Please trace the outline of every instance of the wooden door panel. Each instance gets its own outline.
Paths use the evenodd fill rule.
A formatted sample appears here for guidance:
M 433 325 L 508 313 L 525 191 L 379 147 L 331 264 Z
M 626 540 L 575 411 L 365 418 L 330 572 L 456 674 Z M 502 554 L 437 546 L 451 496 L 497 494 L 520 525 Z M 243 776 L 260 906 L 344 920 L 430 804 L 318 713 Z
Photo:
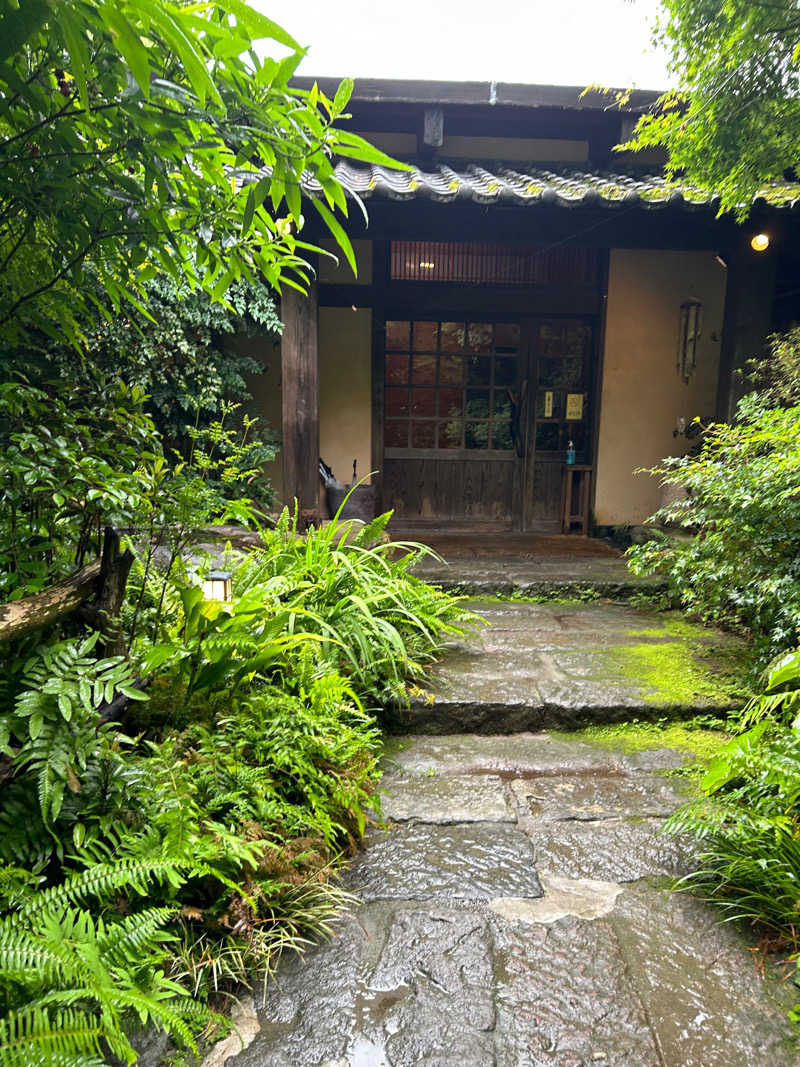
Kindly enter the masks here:
M 520 364 L 520 324 L 490 317 L 477 320 L 462 317 L 387 319 L 385 329 L 383 415 L 383 503 L 405 521 L 473 520 L 511 526 L 518 496 L 514 491 L 519 461 L 514 445 L 514 407 Z
M 531 520 L 534 527 L 543 531 L 548 530 L 556 531 L 560 526 L 562 481 L 564 465 L 561 461 L 546 460 L 534 460 L 534 475 L 533 479 L 534 491 L 531 512 Z
M 568 442 L 573 441 L 579 463 L 591 463 L 591 429 L 593 414 L 592 326 L 588 319 L 576 318 L 529 319 L 525 325 L 528 342 L 527 376 L 528 409 L 526 448 L 523 483 L 523 528 L 535 531 L 550 532 L 560 529 L 562 486 Z M 576 417 L 571 400 L 579 398 L 580 418 Z
M 399 519 L 456 521 L 466 519 L 495 523 L 499 526 L 510 528 L 513 514 L 515 463 L 511 460 L 410 458 L 386 459 L 384 466 L 384 508 L 392 508 Z

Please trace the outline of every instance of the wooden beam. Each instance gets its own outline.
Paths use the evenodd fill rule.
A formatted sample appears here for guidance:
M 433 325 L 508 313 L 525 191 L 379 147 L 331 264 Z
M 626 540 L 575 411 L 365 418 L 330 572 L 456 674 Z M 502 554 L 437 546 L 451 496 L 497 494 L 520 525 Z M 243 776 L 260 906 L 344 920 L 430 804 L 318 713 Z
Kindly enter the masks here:
M 444 139 L 444 113 L 442 108 L 426 108 L 424 112 L 423 129 L 423 145 L 429 149 L 437 149 L 442 147 Z
M 301 512 L 319 512 L 319 390 L 317 285 L 313 282 L 306 296 L 287 286 L 282 293 L 281 310 L 283 329 L 281 344 L 282 386 L 282 444 L 284 499 L 289 506 L 297 499 Z
M 372 479 L 376 495 L 376 510 L 379 515 L 387 508 L 383 498 L 384 476 L 384 394 L 386 295 L 390 271 L 390 242 L 375 242 L 373 250 L 371 366 L 371 395 L 372 413 L 371 436 L 371 469 L 377 472 Z
M 97 593 L 101 578 L 102 561 L 96 560 L 62 581 L 35 595 L 0 605 L 0 641 L 6 641 L 43 627 L 71 613 Z
M 369 228 L 354 214 L 350 237 L 376 240 L 479 241 L 603 248 L 637 248 L 716 251 L 735 244 L 742 232 L 731 218 L 716 219 L 712 210 L 700 209 L 693 211 L 680 207 L 649 209 L 639 206 L 602 207 L 594 209 L 587 206 L 567 208 L 555 205 L 533 204 L 522 207 L 510 204 L 483 205 L 468 201 L 443 204 L 421 198 L 405 201 L 375 199 L 365 200 L 369 215 Z M 785 232 L 785 241 L 796 240 L 800 229 L 800 211 L 796 219 L 790 212 L 774 219 L 769 228 Z M 304 229 L 305 239 L 312 240 L 325 236 L 310 219 L 308 235 Z
M 484 285 L 457 283 L 391 282 L 378 294 L 378 286 L 376 281 L 371 287 L 350 285 L 320 285 L 320 307 L 373 307 L 377 312 L 381 299 L 392 313 L 422 316 L 435 313 L 516 314 L 597 314 L 600 305 L 597 287 L 593 285 L 570 284 L 532 286 Z
M 594 475 L 591 479 L 590 492 L 590 532 L 594 527 L 594 518 L 596 502 L 597 472 L 602 397 L 607 320 L 608 294 L 610 267 L 610 250 L 606 250 L 600 255 L 599 274 L 600 310 L 593 333 L 593 354 L 592 409 L 591 462 L 594 468 Z

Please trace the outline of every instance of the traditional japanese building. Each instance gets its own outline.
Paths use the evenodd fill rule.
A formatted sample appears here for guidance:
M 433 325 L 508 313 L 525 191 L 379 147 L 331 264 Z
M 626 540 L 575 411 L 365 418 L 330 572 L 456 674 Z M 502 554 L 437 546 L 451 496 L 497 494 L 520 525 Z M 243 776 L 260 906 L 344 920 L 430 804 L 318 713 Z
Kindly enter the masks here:
M 256 352 L 268 364 L 261 399 L 265 416 L 282 429 L 283 450 L 272 476 L 282 498 L 325 513 L 316 461 L 321 454 L 342 481 L 349 481 L 353 463 L 375 483 L 379 509 L 393 509 L 402 526 L 558 531 L 566 512 L 588 515 L 591 528 L 640 523 L 660 505 L 658 482 L 633 472 L 690 447 L 683 430 L 695 418 L 729 418 L 738 392 L 734 369 L 762 351 L 766 334 L 796 317 L 800 185 L 772 187 L 754 203 L 746 225 L 717 215 L 718 201 L 696 190 L 666 184 L 659 155 L 614 152 L 658 94 L 634 91 L 623 108 L 610 106 L 610 97 L 573 88 L 495 83 L 450 83 L 358 80 L 350 108 L 353 128 L 396 158 L 414 164 L 409 172 L 341 161 L 336 171 L 353 198 L 348 227 L 356 252 L 359 274 L 324 257 L 307 298 L 286 289 L 281 313 L 285 326 L 280 352 Z M 309 217 L 306 239 L 320 237 Z M 574 471 L 566 462 L 572 444 Z

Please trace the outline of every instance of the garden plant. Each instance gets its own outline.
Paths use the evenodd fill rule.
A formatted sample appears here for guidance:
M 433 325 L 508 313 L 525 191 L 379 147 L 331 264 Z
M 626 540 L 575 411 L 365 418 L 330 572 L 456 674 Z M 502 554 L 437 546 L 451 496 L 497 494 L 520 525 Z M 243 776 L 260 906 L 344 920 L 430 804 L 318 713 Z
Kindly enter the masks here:
M 345 257 L 354 261 L 343 223 L 349 205 L 333 171 L 333 153 L 374 162 L 392 162 L 343 125 L 351 84 L 345 81 L 333 98 L 288 84 L 305 51 L 281 27 L 240 0 L 184 5 L 162 0 L 25 0 L 0 10 L 0 135 L 2 142 L 0 237 L 0 602 L 19 606 L 104 556 L 111 543 L 133 556 L 121 604 L 113 616 L 89 602 L 0 640 L 0 1065 L 6 1067 L 82 1067 L 136 1060 L 137 1031 L 160 1028 L 185 1050 L 226 1029 L 224 1010 L 239 984 L 270 973 L 281 950 L 325 933 L 348 898 L 335 881 L 337 866 L 359 846 L 367 822 L 379 819 L 377 709 L 385 699 L 402 699 L 446 638 L 469 620 L 459 601 L 429 588 L 408 573 L 415 555 L 383 544 L 387 515 L 357 534 L 340 522 L 301 534 L 288 511 L 276 524 L 264 514 L 273 497 L 262 467 L 276 445 L 247 412 L 248 377 L 261 369 L 227 344 L 233 334 L 278 330 L 273 293 L 308 281 L 315 248 L 303 240 L 304 211 L 316 212 Z M 197 530 L 216 522 L 246 525 L 262 547 L 229 558 L 235 577 L 231 603 L 206 598 L 201 582 L 212 561 L 193 549 Z M 319 192 L 304 204 L 302 181 L 312 177 Z
M 727 725 L 737 735 L 713 759 L 701 783 L 701 798 L 680 810 L 667 824 L 671 832 L 695 834 L 702 842 L 697 870 L 679 884 L 716 904 L 725 918 L 747 921 L 768 947 L 784 952 L 800 966 L 800 652 L 797 647 L 800 614 L 800 330 L 772 337 L 770 358 L 751 366 L 751 392 L 739 402 L 735 423 L 705 426 L 700 448 L 687 456 L 666 460 L 652 473 L 686 490 L 685 496 L 653 516 L 666 525 L 666 531 L 630 550 L 630 564 L 636 572 L 665 571 L 685 608 L 707 621 L 736 630 L 747 637 L 751 652 L 750 674 L 758 695 Z M 668 531 L 677 527 L 690 536 L 674 537 Z

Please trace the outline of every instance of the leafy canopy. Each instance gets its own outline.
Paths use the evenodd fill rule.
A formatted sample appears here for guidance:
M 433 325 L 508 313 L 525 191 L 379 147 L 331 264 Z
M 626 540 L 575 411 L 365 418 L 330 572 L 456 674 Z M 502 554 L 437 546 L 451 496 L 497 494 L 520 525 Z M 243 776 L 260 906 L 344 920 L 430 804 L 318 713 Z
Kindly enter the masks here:
M 333 125 L 343 114 L 353 85 L 344 81 L 332 101 L 320 91 L 291 89 L 288 83 L 305 52 L 287 32 L 240 0 L 217 0 L 189 5 L 157 0 L 6 0 L 0 9 L 0 332 L 7 337 L 33 326 L 55 334 L 79 336 L 78 318 L 92 298 L 82 288 L 84 265 L 91 261 L 114 304 L 134 295 L 138 284 L 160 272 L 205 289 L 217 300 L 240 278 L 253 282 L 259 271 L 268 284 L 301 284 L 307 277 L 307 245 L 297 236 L 302 228 L 301 178 L 304 174 L 320 186 L 313 204 L 350 261 L 353 251 L 335 212 L 347 215 L 347 198 L 333 171 L 332 154 L 391 163 L 358 136 Z M 287 55 L 280 60 L 259 56 L 263 40 Z
M 671 72 L 677 77 L 679 88 L 662 95 L 658 112 L 641 117 L 629 146 L 634 149 L 665 146 L 669 155 L 668 172 L 720 194 L 722 210 L 732 211 L 740 221 L 747 216 L 750 204 L 768 179 L 779 180 L 800 162 L 800 13 L 795 0 L 663 0 L 664 14 L 655 27 L 655 42 L 669 51 Z

